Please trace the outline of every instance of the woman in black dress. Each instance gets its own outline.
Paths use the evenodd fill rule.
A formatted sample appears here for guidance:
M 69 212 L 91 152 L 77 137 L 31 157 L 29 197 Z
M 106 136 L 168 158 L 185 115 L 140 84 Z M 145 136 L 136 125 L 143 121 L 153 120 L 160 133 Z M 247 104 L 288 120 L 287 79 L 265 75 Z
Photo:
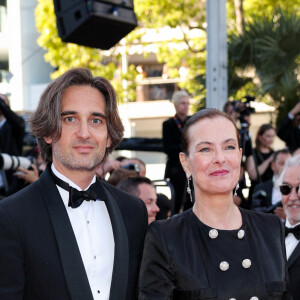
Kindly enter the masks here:
M 139 293 L 139 299 L 234 299 L 238 300 L 277 299 L 291 299 L 287 292 L 285 251 L 283 226 L 279 218 L 275 215 L 258 213 L 241 209 L 234 204 L 232 192 L 236 187 L 239 178 L 241 158 L 241 150 L 239 146 L 239 136 L 235 124 L 226 114 L 214 109 L 206 109 L 198 112 L 187 122 L 183 130 L 182 151 L 180 155 L 180 160 L 189 181 L 193 179 L 195 204 L 192 209 L 186 211 L 167 220 L 157 221 L 150 225 L 146 238 L 140 274 Z
M 252 201 L 252 195 L 256 185 L 260 183 L 265 182 L 273 178 L 273 171 L 271 167 L 271 162 L 273 161 L 274 153 L 272 146 L 274 139 L 276 135 L 276 131 L 271 124 L 263 124 L 258 129 L 255 141 L 255 147 L 251 155 L 247 157 L 246 164 L 246 169 L 248 173 L 251 180 L 251 186 L 249 192 L 248 200 L 250 205 Z

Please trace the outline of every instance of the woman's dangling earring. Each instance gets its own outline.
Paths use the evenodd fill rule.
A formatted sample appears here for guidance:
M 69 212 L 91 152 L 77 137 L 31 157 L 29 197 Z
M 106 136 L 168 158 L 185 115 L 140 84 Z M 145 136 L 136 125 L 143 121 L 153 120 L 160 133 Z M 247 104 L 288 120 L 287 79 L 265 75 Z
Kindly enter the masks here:
M 187 193 L 188 193 L 190 197 L 190 200 L 193 204 L 192 194 L 191 187 L 190 189 L 190 184 L 191 176 L 186 173 L 187 181 L 187 186 L 188 184 L 187 189 Z
M 237 191 L 239 188 L 239 184 L 238 182 L 235 188 L 234 195 L 235 196 L 237 196 Z

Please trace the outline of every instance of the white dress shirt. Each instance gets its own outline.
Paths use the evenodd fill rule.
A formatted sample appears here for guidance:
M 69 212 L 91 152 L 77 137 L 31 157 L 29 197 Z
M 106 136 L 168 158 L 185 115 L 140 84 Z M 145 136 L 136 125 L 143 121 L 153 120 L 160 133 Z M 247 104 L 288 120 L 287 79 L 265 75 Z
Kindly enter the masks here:
M 95 300 L 105 300 L 109 299 L 114 259 L 114 247 L 115 247 L 111 221 L 104 201 L 84 201 L 79 207 L 75 208 L 68 207 L 69 192 L 57 186 L 59 192 L 61 196 L 70 220 L 76 239 L 80 252 L 93 296 Z M 62 180 L 66 182 L 71 186 L 79 190 L 83 190 L 81 188 L 56 170 L 53 163 L 51 167 L 54 174 Z M 97 180 L 95 176 L 88 187 Z
M 286 250 L 287 261 L 291 255 L 296 247 L 299 241 L 295 238 L 294 234 L 290 233 L 286 236 L 285 240 Z M 292 226 L 287 217 L 286 221 L 285 226 L 289 228 L 292 228 L 300 224 L 298 222 L 297 224 Z
M 276 183 L 277 178 L 274 176 L 273 175 L 273 177 L 272 181 L 273 180 L 272 197 L 272 205 L 273 205 L 279 202 L 280 201 L 282 201 L 282 195 L 280 191 L 279 187 Z

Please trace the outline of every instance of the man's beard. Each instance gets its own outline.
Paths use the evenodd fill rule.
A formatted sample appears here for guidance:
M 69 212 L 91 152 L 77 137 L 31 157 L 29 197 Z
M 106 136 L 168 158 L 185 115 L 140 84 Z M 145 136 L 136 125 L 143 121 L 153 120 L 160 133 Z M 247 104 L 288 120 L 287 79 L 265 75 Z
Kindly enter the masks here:
M 82 160 L 76 159 L 75 160 L 73 156 L 69 156 L 65 154 L 67 153 L 62 153 L 56 149 L 52 151 L 54 155 L 60 163 L 66 167 L 67 169 L 75 171 L 91 171 L 95 170 L 100 163 L 104 160 L 106 152 L 106 149 L 91 159 L 92 158 L 86 158 L 89 161 L 83 162 L 85 161 L 85 156 L 88 156 L 83 154 L 82 155 Z

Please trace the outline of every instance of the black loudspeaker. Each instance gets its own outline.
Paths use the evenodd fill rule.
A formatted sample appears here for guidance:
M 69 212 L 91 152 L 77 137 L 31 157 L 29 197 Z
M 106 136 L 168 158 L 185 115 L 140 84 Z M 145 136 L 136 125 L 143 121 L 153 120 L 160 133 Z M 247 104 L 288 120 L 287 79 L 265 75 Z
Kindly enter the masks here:
M 54 0 L 54 5 L 58 31 L 59 35 L 64 42 L 69 42 L 94 48 L 99 48 L 104 50 L 108 50 L 118 42 L 137 26 L 137 20 L 133 8 L 133 0 L 92 1 L 82 0 Z

